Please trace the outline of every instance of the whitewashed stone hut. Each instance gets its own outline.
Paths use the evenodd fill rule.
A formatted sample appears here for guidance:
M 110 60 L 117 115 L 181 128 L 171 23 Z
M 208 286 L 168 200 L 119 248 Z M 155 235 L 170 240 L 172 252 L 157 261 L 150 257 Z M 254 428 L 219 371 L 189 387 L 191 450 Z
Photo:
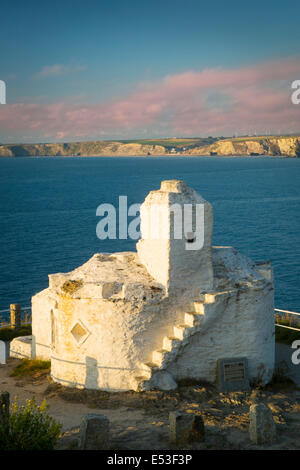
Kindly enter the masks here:
M 239 253 L 232 247 L 211 247 L 213 219 L 213 207 L 183 181 L 162 181 L 160 190 L 150 192 L 141 208 L 141 226 L 142 238 L 137 244 L 137 252 L 95 254 L 88 262 L 69 273 L 49 275 L 49 287 L 32 298 L 32 357 L 51 359 L 51 375 L 54 381 L 70 387 L 116 391 L 120 390 L 173 389 L 181 379 L 197 379 L 215 383 L 217 371 L 217 360 L 224 358 L 248 358 L 249 379 L 260 379 L 264 384 L 271 378 L 274 366 L 274 336 L 272 268 L 269 263 L 256 264 Z M 184 233 L 182 239 L 175 239 L 172 233 L 175 218 L 171 208 L 172 204 L 182 207 L 188 203 L 195 212 L 197 204 L 203 206 L 204 222 L 203 246 L 199 249 L 187 249 L 187 243 L 194 243 L 193 233 Z M 155 225 L 171 234 L 168 238 L 148 239 L 144 233 Z M 162 205 L 159 220 L 150 212 L 153 205 Z

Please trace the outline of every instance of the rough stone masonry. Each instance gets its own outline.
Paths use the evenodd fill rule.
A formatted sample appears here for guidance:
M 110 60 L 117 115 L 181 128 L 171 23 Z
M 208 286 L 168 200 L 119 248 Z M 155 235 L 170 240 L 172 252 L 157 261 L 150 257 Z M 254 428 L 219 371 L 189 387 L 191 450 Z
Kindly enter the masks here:
M 274 363 L 273 276 L 270 262 L 253 262 L 229 246 L 212 246 L 213 207 L 183 181 L 162 181 L 160 189 L 150 192 L 141 207 L 141 227 L 142 239 L 137 242 L 137 251 L 106 254 L 98 253 L 84 264 L 71 272 L 49 275 L 49 287 L 32 298 L 32 337 L 31 358 L 51 359 L 51 375 L 54 381 L 70 387 L 115 391 L 120 390 L 174 389 L 180 379 L 194 379 L 215 382 L 218 359 L 247 357 L 249 380 L 259 378 L 264 385 L 269 381 L 273 373 Z M 186 233 L 182 233 L 182 240 L 171 237 L 174 220 L 171 207 L 173 202 L 183 209 L 186 203 L 194 209 L 201 203 L 204 210 L 204 244 L 199 250 L 186 250 Z M 148 226 L 159 224 L 159 229 L 170 231 L 170 239 L 149 240 L 145 236 L 146 217 Z M 159 221 L 151 209 L 153 204 L 163 206 Z M 13 340 L 11 349 L 22 355 L 21 346 L 15 347 L 18 340 Z

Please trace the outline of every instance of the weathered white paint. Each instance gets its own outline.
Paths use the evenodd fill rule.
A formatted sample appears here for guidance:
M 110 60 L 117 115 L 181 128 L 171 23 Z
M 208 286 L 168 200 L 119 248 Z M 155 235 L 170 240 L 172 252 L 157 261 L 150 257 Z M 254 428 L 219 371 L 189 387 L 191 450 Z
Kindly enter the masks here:
M 269 381 L 273 371 L 274 363 L 273 277 L 270 263 L 255 264 L 231 247 L 211 247 L 213 218 L 211 206 L 184 183 L 176 181 L 162 182 L 161 190 L 150 192 L 141 208 L 142 234 L 144 218 L 151 214 L 151 203 L 164 205 L 161 222 L 161 231 L 172 228 L 171 204 L 204 204 L 205 221 L 204 246 L 198 251 L 184 250 L 185 240 L 155 240 L 143 239 L 137 243 L 137 252 L 130 252 L 107 254 L 96 254 L 87 262 L 72 272 L 49 275 L 49 287 L 32 298 L 33 335 L 32 346 L 32 357 L 51 358 L 51 374 L 54 380 L 68 386 L 91 389 L 120 390 L 157 388 L 166 390 L 176 388 L 176 380 L 184 378 L 196 378 L 214 382 L 216 377 L 216 361 L 221 358 L 247 356 L 249 363 L 250 379 L 261 377 L 262 383 Z M 150 218 L 150 225 L 156 221 Z
M 51 313 L 55 308 L 55 291 L 50 288 L 44 290 L 32 297 L 32 357 L 35 358 L 37 357 L 44 360 L 49 360 L 51 355 Z M 34 316 L 33 312 L 37 312 Z
M 162 182 L 160 190 L 150 192 L 141 207 L 141 228 L 142 238 L 137 244 L 137 251 L 141 261 L 153 277 L 164 286 L 171 295 L 179 289 L 189 290 L 193 294 L 193 288 L 204 290 L 209 290 L 213 288 L 213 272 L 211 254 L 211 244 L 213 221 L 213 213 L 212 206 L 182 181 L 172 180 Z M 204 224 L 203 231 L 204 243 L 200 250 L 193 250 L 187 249 L 187 234 L 184 230 L 184 213 L 189 205 L 194 213 L 194 228 L 195 230 L 196 206 L 204 207 Z M 181 220 L 181 239 L 174 239 L 174 223 L 180 224 L 172 208 L 178 208 Z M 157 233 L 157 237 L 152 236 Z
M 6 345 L 4 341 L 0 340 L 0 364 L 6 364 Z
M 23 336 L 15 338 L 11 341 L 10 346 L 10 357 L 18 358 L 20 359 L 31 358 L 32 356 L 32 337 L 31 335 L 29 336 Z

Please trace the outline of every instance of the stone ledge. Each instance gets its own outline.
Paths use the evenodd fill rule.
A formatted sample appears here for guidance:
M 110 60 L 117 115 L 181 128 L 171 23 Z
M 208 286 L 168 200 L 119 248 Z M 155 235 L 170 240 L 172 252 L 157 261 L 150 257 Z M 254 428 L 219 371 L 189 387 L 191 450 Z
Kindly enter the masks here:
M 14 358 L 23 359 L 28 358 L 26 359 L 31 359 L 32 355 L 32 336 L 22 336 L 15 338 L 11 341 L 10 346 L 10 357 Z

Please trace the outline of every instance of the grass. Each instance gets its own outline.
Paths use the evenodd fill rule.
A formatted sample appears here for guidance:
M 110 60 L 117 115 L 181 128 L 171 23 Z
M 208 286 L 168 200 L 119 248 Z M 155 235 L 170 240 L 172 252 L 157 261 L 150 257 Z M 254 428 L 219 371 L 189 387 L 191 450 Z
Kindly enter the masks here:
M 20 329 L 16 330 L 10 327 L 0 329 L 0 340 L 5 341 L 10 341 L 15 338 L 21 336 L 27 336 L 32 334 L 31 324 L 27 326 L 22 326 Z
M 43 372 L 41 373 L 47 372 L 50 370 L 51 362 L 49 361 L 37 360 L 23 359 L 13 370 L 10 374 L 10 376 L 15 377 L 20 377 L 36 375 L 41 375 L 38 373 Z
M 275 139 L 292 138 L 296 138 L 299 136 L 297 135 L 261 135 L 259 136 L 247 136 L 233 137 L 222 139 L 225 141 L 233 141 L 237 142 L 250 141 L 259 141 L 265 139 Z
M 277 326 L 275 329 L 275 341 L 281 343 L 291 345 L 292 342 L 296 340 L 300 340 L 300 331 L 291 330 L 283 328 Z
M 263 389 L 266 391 L 270 391 L 277 392 L 282 391 L 287 392 L 295 389 L 296 385 L 290 377 L 288 364 L 284 361 L 282 361 L 275 367 L 272 379 Z
M 275 338 L 276 342 L 282 343 L 290 345 L 294 340 L 300 340 L 300 331 L 293 330 L 285 328 L 281 328 L 280 326 L 275 326 Z M 287 313 L 283 315 L 275 314 L 275 320 L 276 324 L 279 324 L 284 326 L 288 326 L 300 329 L 300 324 L 298 319 L 293 318 L 293 316 Z
M 211 137 L 206 138 L 178 138 L 152 139 L 142 140 L 144 139 L 122 140 L 118 141 L 125 144 L 134 143 L 145 145 L 160 145 L 165 147 L 168 149 L 174 148 L 178 150 L 183 148 L 187 148 L 200 147 L 205 145 L 209 145 L 218 139 Z
M 65 282 L 62 287 L 62 290 L 67 293 L 71 294 L 77 290 L 83 285 L 82 281 L 70 280 L 69 281 L 65 281 Z

